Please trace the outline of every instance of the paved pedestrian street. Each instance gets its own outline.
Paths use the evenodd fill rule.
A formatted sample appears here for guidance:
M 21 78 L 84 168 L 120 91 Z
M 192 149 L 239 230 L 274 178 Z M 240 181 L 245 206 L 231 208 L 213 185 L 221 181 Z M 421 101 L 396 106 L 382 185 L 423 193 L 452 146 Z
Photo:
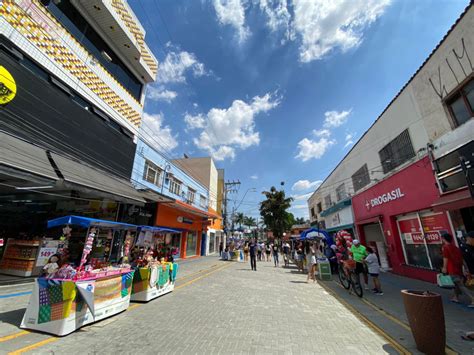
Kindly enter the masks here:
M 316 283 L 305 284 L 306 276 L 293 269 L 275 268 L 271 262 L 257 262 L 258 272 L 251 271 L 249 264 L 219 261 L 216 257 L 208 257 L 182 264 L 181 280 L 173 293 L 144 304 L 134 302 L 126 312 L 93 325 L 87 326 L 68 336 L 60 338 L 35 333 L 15 339 L 15 347 L 7 346 L 9 342 L 4 342 L 2 353 L 30 346 L 30 353 L 51 354 L 130 353 L 184 353 L 188 354 L 235 353 L 301 354 L 306 353 L 341 354 L 373 354 L 396 353 L 384 338 L 366 325 Z M 36 336 L 33 342 L 25 343 L 26 337 Z M 23 308 L 26 304 L 17 306 Z

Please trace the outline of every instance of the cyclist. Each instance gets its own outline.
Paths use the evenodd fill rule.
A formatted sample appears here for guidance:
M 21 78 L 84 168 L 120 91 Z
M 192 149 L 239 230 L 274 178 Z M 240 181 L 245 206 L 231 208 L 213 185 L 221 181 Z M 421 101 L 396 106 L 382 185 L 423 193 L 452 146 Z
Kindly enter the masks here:
M 364 262 L 365 257 L 369 256 L 368 255 L 367 251 L 365 246 L 361 245 L 360 241 L 358 239 L 354 239 L 350 251 L 352 255 L 352 257 L 356 263 L 356 272 L 359 276 L 362 272 L 364 278 L 365 288 L 367 290 L 369 289 L 368 284 L 368 276 L 366 268 Z

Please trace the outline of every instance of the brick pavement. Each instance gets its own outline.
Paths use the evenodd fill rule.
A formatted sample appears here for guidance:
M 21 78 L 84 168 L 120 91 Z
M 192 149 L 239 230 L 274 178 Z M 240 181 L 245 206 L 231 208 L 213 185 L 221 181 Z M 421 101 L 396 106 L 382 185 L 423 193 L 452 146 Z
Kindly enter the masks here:
M 220 263 L 225 267 L 192 283 L 185 282 L 174 292 L 161 298 L 134 308 L 115 317 L 84 328 L 70 335 L 36 349 L 34 353 L 48 354 L 85 353 L 119 353 L 124 354 L 139 353 L 184 353 L 188 354 L 249 353 L 295 354 L 312 353 L 337 354 L 372 354 L 395 353 L 387 341 L 368 327 L 317 284 L 306 284 L 304 275 L 295 273 L 293 269 L 274 268 L 272 263 L 258 262 L 258 272 L 251 271 L 248 264 L 223 262 L 214 258 L 210 262 Z

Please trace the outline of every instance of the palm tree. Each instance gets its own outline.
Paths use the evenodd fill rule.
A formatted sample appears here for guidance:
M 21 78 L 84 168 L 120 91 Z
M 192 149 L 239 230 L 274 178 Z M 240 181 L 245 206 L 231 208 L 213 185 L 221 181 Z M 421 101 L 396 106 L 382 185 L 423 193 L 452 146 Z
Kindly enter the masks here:
M 238 224 L 240 229 L 242 228 L 242 225 L 245 221 L 245 217 L 243 213 L 236 213 L 234 219 L 235 223 L 237 223 Z
M 250 230 L 251 227 L 256 225 L 256 220 L 255 218 L 246 216 L 245 218 L 244 216 L 244 222 L 243 224 L 247 226 Z
M 306 223 L 305 219 L 303 217 L 299 217 L 295 219 L 295 224 L 299 225 L 304 224 Z

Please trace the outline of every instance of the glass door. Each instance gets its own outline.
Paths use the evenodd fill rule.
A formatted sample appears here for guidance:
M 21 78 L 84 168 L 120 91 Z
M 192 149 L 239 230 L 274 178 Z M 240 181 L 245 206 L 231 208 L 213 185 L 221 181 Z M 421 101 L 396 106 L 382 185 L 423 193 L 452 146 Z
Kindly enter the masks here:
M 187 257 L 196 255 L 197 235 L 197 233 L 192 231 L 189 231 L 187 236 L 186 251 L 186 255 Z

